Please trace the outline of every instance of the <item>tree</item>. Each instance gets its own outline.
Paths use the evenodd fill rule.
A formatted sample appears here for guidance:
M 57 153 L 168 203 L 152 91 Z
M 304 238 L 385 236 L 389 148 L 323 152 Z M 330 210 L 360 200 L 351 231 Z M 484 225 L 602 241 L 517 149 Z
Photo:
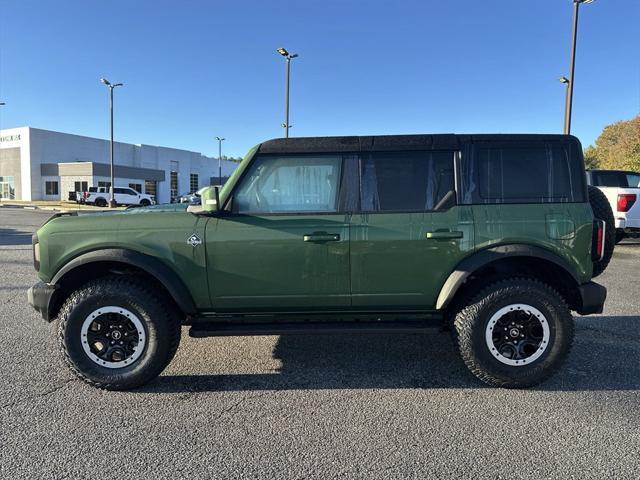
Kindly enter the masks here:
M 585 167 L 588 169 L 592 169 L 599 168 L 600 164 L 597 155 L 597 150 L 594 146 L 590 145 L 584 151 L 584 155 Z
M 619 121 L 605 127 L 600 135 L 595 142 L 595 146 L 589 146 L 585 151 L 585 162 L 588 168 L 594 168 L 594 166 L 606 169 L 619 169 L 636 171 L 640 171 L 640 115 L 629 120 L 623 121 Z

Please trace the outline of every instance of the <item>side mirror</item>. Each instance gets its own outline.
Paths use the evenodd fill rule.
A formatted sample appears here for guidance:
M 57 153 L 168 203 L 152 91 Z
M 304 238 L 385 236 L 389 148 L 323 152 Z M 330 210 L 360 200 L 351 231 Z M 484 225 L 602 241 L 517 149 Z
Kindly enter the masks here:
M 219 186 L 211 186 L 202 191 L 201 198 L 201 202 L 202 210 L 206 212 L 211 212 L 213 213 L 218 211 L 220 207 L 219 196 Z

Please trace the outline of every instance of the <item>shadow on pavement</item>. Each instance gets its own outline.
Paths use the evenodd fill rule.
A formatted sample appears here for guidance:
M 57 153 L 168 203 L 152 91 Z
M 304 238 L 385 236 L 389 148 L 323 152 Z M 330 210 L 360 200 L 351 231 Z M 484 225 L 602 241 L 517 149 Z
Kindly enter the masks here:
M 31 233 L 9 228 L 0 228 L 0 245 L 6 246 L 7 245 L 31 245 Z
M 488 388 L 470 374 L 459 357 L 448 333 L 435 331 L 424 334 L 414 335 L 338 335 L 280 336 L 272 356 L 281 361 L 281 369 L 275 373 L 161 376 L 156 381 L 139 391 L 153 393 L 172 392 L 243 391 L 317 389 L 377 389 Z M 583 326 L 578 318 L 575 344 L 568 360 L 554 377 L 533 389 L 544 391 L 585 391 L 640 390 L 640 317 L 603 317 L 589 317 L 589 322 Z M 619 336 L 618 327 L 627 334 Z

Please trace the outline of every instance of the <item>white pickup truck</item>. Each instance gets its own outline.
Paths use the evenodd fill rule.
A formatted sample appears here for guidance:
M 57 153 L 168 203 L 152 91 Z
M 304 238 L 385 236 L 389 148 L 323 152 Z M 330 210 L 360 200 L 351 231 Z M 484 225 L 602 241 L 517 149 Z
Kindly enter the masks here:
M 616 244 L 630 234 L 636 235 L 640 234 L 640 189 L 640 173 L 628 171 L 616 170 L 588 170 L 587 175 L 588 183 L 599 188 L 606 196 L 614 214 L 616 233 Z
M 156 203 L 154 195 L 142 194 L 131 188 L 114 187 L 114 200 L 119 205 L 131 205 L 148 206 Z M 110 189 L 103 187 L 90 187 L 88 192 L 83 192 L 80 201 L 83 203 L 100 207 L 107 207 L 110 197 Z

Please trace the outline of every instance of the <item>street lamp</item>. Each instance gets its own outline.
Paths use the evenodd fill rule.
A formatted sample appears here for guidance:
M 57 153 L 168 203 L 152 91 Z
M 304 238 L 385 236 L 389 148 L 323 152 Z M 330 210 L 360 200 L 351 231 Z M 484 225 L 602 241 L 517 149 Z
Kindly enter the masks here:
M 289 96 L 290 74 L 290 63 L 292 59 L 298 57 L 298 54 L 290 54 L 285 48 L 281 47 L 275 50 L 286 59 L 286 74 L 285 97 L 285 122 L 281 125 L 285 130 L 285 138 L 289 138 L 289 129 L 291 125 L 289 125 Z
M 219 144 L 218 168 L 219 178 L 218 185 L 222 185 L 222 181 L 221 180 L 222 176 L 221 159 L 222 155 L 221 152 L 221 148 L 222 142 L 226 139 L 222 137 L 216 137 L 217 140 Z
M 114 88 L 123 86 L 122 83 L 113 84 L 104 78 L 100 78 L 102 83 L 109 88 L 110 92 L 110 187 L 110 194 L 109 207 L 112 208 L 116 207 L 114 196 L 114 191 L 115 187 L 114 182 L 114 141 L 113 112 L 113 92 Z
M 574 7 L 573 16 L 571 55 L 569 78 L 561 77 L 560 81 L 566 85 L 565 111 L 564 122 L 564 134 L 570 134 L 573 96 L 574 76 L 577 33 L 579 9 L 580 4 L 586 4 L 591 3 L 595 0 L 573 0 Z

